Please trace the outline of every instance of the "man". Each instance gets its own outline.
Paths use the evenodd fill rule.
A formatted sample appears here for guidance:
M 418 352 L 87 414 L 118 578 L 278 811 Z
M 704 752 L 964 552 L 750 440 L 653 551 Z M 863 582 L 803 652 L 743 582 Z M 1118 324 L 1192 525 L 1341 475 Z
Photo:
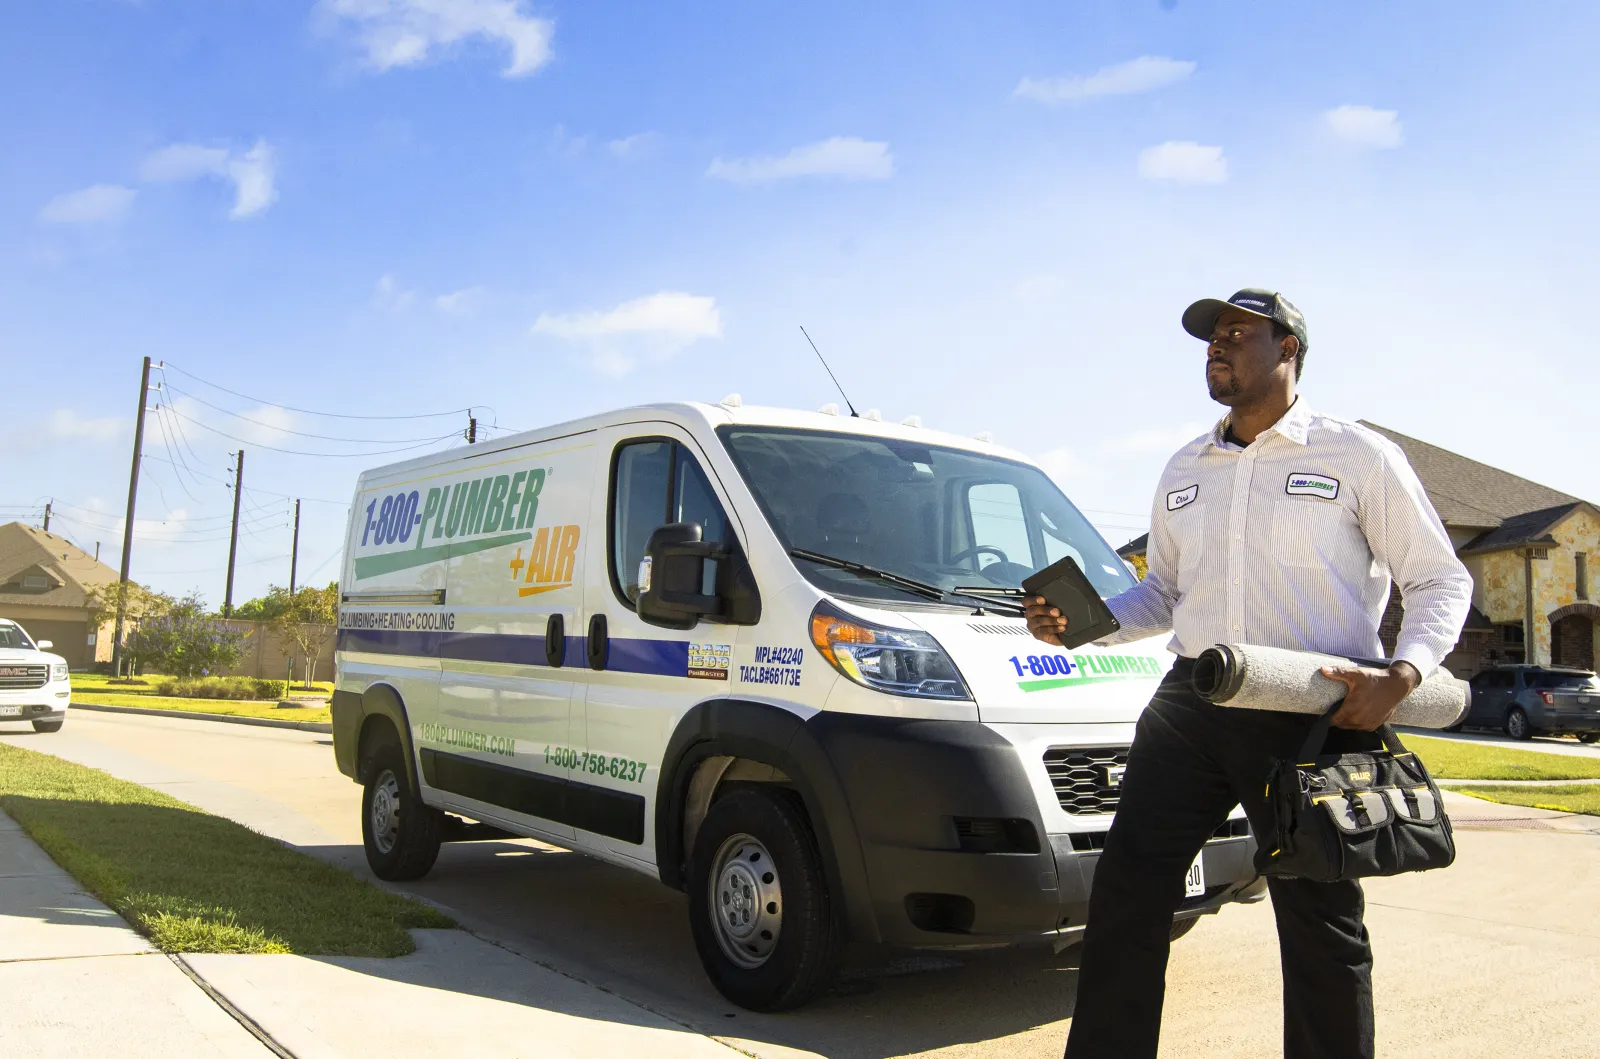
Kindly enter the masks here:
M 1154 499 L 1146 579 L 1108 602 L 1121 627 L 1111 643 L 1172 631 L 1171 649 L 1180 656 L 1139 721 L 1122 783 L 1119 807 L 1094 879 L 1067 1059 L 1155 1059 L 1172 916 L 1183 897 L 1183 876 L 1202 844 L 1241 802 L 1257 836 L 1275 831 L 1263 788 L 1274 761 L 1296 754 L 1314 717 L 1213 706 L 1189 689 L 1194 657 L 1216 643 L 1235 642 L 1370 658 L 1383 656 L 1377 628 L 1394 579 L 1406 605 L 1393 663 L 1386 670 L 1344 665 L 1323 670 L 1350 688 L 1334 719 L 1329 751 L 1373 748 L 1376 730 L 1453 646 L 1468 612 L 1472 586 L 1416 476 L 1396 445 L 1357 424 L 1312 412 L 1295 392 L 1307 349 L 1306 325 L 1297 308 L 1275 292 L 1246 288 L 1227 300 L 1201 299 L 1183 313 L 1183 327 L 1207 344 L 1206 377 L 1211 398 L 1230 410 L 1210 433 L 1184 446 L 1167 464 Z M 1371 961 L 1361 885 L 1272 877 L 1269 886 L 1279 933 L 1284 999 L 1284 1055 L 1290 1059 L 1357 1059 L 1374 1055 Z M 1057 644 L 1067 622 L 1039 596 L 1025 601 L 1029 629 L 1040 640 Z

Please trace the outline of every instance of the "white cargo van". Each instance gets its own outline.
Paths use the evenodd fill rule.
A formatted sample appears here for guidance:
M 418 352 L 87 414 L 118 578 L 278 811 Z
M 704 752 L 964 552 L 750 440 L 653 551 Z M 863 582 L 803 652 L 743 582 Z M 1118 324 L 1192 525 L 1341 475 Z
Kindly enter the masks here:
M 382 879 L 415 879 L 430 870 L 442 841 L 505 830 L 592 855 L 686 891 L 693 934 L 707 974 L 730 1001 L 759 1011 L 798 1006 L 826 984 L 844 940 L 941 949 L 1074 940 L 1083 927 L 1093 869 L 1113 813 L 1135 719 L 1171 662 L 1159 639 L 1107 649 L 1054 650 L 1028 635 L 1016 601 L 1022 577 L 1071 554 L 1106 597 L 1133 584 L 1128 569 L 1046 475 L 1023 457 L 984 442 L 854 417 L 745 407 L 731 397 L 721 405 L 667 404 L 629 409 L 371 470 L 360 477 L 342 575 L 333 724 L 338 767 L 364 786 L 363 825 L 368 863 Z M 1191 868 L 1174 935 L 1230 899 L 1257 896 L 1248 827 L 1237 809 Z

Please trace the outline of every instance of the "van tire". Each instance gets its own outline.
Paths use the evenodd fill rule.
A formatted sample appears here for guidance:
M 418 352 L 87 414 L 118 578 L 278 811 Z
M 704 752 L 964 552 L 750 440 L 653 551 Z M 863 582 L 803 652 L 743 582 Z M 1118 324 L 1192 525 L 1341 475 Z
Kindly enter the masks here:
M 752 1011 L 771 1012 L 801 1007 L 831 982 L 838 964 L 842 939 L 815 837 L 796 796 L 785 789 L 761 785 L 737 788 L 714 802 L 698 830 L 689 865 L 689 919 L 696 947 L 712 984 L 732 1003 Z M 747 910 L 744 919 L 755 932 L 744 944 L 713 910 L 717 904 L 727 908 L 729 891 L 738 889 L 742 878 L 762 892 L 753 899 L 763 903 L 751 922 Z M 778 930 L 761 942 L 761 917 L 776 910 Z M 737 960 L 727 948 L 741 949 Z M 773 871 L 760 870 L 770 860 Z
M 367 750 L 363 770 L 362 827 L 365 853 L 370 868 L 378 878 L 388 881 L 414 880 L 426 875 L 433 865 L 440 850 L 444 813 L 425 805 L 409 781 L 404 750 L 392 729 L 386 728 L 375 736 Z

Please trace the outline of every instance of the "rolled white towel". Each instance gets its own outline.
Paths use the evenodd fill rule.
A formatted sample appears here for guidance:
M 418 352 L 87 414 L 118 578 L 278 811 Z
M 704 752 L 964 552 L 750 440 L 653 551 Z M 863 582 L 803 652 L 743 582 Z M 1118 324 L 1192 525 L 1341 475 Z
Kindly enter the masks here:
M 1384 660 L 1358 659 L 1317 653 L 1240 644 L 1222 644 L 1204 651 L 1196 661 L 1192 682 L 1195 691 L 1210 702 L 1231 707 L 1321 715 L 1346 695 L 1347 686 L 1320 674 L 1322 666 L 1344 666 L 1352 663 L 1382 668 L 1390 664 Z M 1465 716 L 1470 703 L 1470 685 L 1440 668 L 1402 700 L 1391 719 L 1394 724 L 1428 728 L 1448 728 Z

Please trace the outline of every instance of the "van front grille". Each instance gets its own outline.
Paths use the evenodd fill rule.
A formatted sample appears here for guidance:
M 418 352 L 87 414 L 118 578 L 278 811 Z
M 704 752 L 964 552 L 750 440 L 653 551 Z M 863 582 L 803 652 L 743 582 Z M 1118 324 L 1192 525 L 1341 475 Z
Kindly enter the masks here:
M 1120 771 L 1128 762 L 1128 746 L 1116 747 L 1086 748 L 1051 747 L 1044 755 L 1044 763 L 1062 810 L 1072 815 L 1108 814 L 1115 812 L 1120 796 Z
M 43 687 L 48 681 L 49 669 L 48 665 L 0 665 L 0 690 L 19 690 Z

